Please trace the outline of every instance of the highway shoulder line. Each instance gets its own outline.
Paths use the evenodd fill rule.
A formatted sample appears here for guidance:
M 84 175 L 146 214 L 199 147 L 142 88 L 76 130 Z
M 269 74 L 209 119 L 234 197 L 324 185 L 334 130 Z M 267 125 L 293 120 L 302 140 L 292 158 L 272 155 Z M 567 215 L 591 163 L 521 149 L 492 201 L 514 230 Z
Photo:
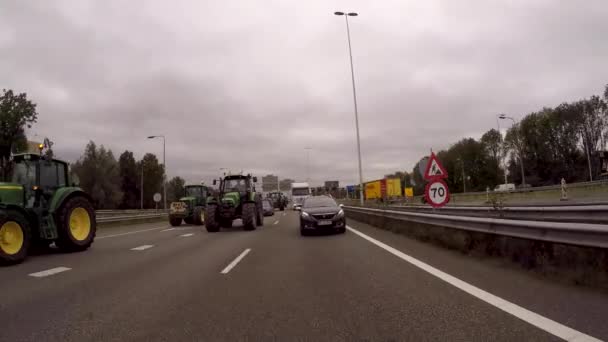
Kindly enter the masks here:
M 71 268 L 65 267 L 55 267 L 57 268 L 53 268 L 46 270 L 29 274 L 29 276 L 36 277 L 38 278 L 45 277 L 59 273 L 71 270 Z
M 473 296 L 495 307 L 520 319 L 559 338 L 569 341 L 602 341 L 540 315 L 501 298 L 474 286 L 446 273 L 427 264 L 388 245 L 365 234 L 347 225 L 347 229 L 364 239 L 394 255 L 420 269 Z
M 242 259 L 252 250 L 249 248 L 247 248 L 228 265 L 220 272 L 223 274 L 225 274 L 229 273 Z
M 134 247 L 136 248 L 131 248 L 131 250 L 136 251 L 141 251 L 154 247 L 154 245 L 141 245 L 143 246 Z

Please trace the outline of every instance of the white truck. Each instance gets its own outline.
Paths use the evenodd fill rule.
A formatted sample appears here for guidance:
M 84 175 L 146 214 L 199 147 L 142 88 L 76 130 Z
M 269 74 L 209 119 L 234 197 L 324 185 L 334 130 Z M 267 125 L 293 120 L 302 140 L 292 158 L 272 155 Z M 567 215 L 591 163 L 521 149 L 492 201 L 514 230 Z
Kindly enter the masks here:
M 291 183 L 291 194 L 292 206 L 294 210 L 300 210 L 305 199 L 311 196 L 311 192 L 310 185 L 305 182 L 301 183 Z

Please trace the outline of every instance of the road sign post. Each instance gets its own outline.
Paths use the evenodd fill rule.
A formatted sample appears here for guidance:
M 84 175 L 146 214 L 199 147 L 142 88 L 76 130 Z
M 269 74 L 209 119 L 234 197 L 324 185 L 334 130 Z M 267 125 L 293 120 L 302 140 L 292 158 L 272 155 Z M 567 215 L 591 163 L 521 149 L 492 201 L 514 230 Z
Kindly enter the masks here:
M 158 203 L 160 202 L 162 197 L 160 193 L 156 193 L 153 195 L 153 199 L 155 203 L 155 208 L 157 212 L 158 207 Z
M 433 152 L 432 151 L 428 161 L 423 176 L 428 182 L 425 188 L 425 199 L 433 208 L 441 207 L 449 202 L 450 198 L 449 188 L 443 179 L 447 179 L 448 175 L 447 171 L 441 164 Z

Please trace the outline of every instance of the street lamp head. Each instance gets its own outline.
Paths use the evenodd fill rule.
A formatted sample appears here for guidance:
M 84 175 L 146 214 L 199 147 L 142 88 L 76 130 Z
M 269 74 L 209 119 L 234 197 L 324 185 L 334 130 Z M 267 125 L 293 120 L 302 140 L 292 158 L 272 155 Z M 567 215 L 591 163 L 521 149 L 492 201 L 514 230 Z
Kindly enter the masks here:
M 152 139 L 156 137 L 157 136 L 149 136 L 146 138 L 151 139 Z
M 502 119 L 506 119 L 507 118 L 506 114 L 499 114 L 499 118 Z
M 343 12 L 337 11 L 333 13 L 336 14 L 334 15 L 341 16 L 346 14 Z
M 354 12 L 351 12 L 346 15 L 350 16 L 358 16 L 358 13 Z

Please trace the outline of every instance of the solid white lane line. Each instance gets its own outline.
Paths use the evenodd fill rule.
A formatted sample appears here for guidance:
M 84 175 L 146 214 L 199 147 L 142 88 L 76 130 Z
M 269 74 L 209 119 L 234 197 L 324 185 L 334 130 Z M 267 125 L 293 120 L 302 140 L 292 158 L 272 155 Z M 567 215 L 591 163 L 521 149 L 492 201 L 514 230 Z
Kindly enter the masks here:
M 159 227 L 141 230 L 134 231 L 116 234 L 100 236 L 96 237 L 96 240 L 121 236 L 139 233 L 156 230 L 162 229 L 166 227 L 167 226 L 161 226 L 163 227 Z
M 179 236 L 181 237 L 190 237 L 194 235 L 194 233 L 186 233 L 188 234 L 183 234 Z
M 278 220 L 273 223 L 275 225 L 276 225 L 280 222 Z
M 247 248 L 236 258 L 227 266 L 221 271 L 222 274 L 226 274 L 229 273 L 242 259 L 252 250 L 249 248 Z
M 141 245 L 143 246 L 139 246 L 131 249 L 131 250 L 136 251 L 141 251 L 154 247 L 154 245 Z
M 174 228 L 169 228 L 161 230 L 161 232 L 171 231 L 177 229 L 173 227 Z
M 59 273 L 71 270 L 71 268 L 65 267 L 58 267 L 54 268 L 29 274 L 29 276 L 40 278 L 41 277 L 45 277 Z
M 366 240 L 426 272 L 479 299 L 522 320 L 555 336 L 563 339 L 567 341 L 602 341 L 600 340 L 568 327 L 517 305 L 476 287 L 444 272 L 375 239 L 347 225 L 347 229 Z

